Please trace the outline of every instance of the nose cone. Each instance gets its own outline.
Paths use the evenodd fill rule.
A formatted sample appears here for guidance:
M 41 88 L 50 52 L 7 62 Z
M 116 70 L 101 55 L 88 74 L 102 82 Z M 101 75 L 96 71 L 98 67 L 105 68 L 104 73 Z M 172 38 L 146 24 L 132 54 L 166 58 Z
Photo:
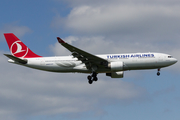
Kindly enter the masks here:
M 173 65 L 174 64 L 178 61 L 178 60 L 174 58 L 172 58 Z

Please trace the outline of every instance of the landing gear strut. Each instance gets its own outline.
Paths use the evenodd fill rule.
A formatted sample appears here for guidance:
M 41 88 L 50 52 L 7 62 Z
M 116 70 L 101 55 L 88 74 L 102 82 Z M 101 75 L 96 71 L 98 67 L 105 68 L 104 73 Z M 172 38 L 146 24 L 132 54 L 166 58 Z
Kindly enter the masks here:
M 93 81 L 97 81 L 98 79 L 97 77 L 97 73 L 95 72 L 93 72 L 91 76 L 90 74 L 87 78 L 90 85 L 91 83 L 92 85 Z
M 160 68 L 159 67 L 157 74 L 158 77 L 160 74 L 159 70 L 160 72 Z

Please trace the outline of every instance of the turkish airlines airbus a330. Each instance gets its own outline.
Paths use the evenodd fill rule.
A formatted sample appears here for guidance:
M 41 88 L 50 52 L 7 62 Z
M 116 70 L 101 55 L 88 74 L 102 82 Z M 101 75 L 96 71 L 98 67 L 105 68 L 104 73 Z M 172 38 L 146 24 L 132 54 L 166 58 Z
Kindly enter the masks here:
M 5 33 L 4 35 L 6 39 L 8 45 L 11 52 L 11 56 L 10 54 L 3 54 L 9 58 L 8 62 L 28 67 L 41 70 L 53 72 L 64 72 L 64 73 L 68 72 L 89 73 L 88 77 L 87 77 L 89 84 L 92 84 L 93 82 L 98 80 L 97 75 L 99 73 L 104 73 L 112 78 L 123 78 L 124 71 L 131 70 L 155 69 L 159 70 L 158 71 L 157 74 L 159 77 L 160 73 L 160 69 L 174 64 L 178 61 L 174 58 L 171 55 L 159 53 L 141 53 L 119 54 L 114 54 L 94 55 L 92 54 L 84 51 L 69 44 L 63 41 L 61 38 L 57 37 L 58 42 L 67 49 L 71 52 L 72 56 L 47 57 L 43 57 L 38 55 L 33 52 L 22 42 L 12 33 Z

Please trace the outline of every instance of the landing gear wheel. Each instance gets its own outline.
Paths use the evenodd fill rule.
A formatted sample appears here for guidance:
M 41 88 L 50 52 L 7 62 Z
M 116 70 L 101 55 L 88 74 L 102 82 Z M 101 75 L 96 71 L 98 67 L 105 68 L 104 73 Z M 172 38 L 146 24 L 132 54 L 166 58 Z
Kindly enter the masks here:
M 99 78 L 95 77 L 94 76 L 93 81 L 97 81 L 98 79 Z
M 93 82 L 93 81 L 97 81 L 98 80 L 97 75 L 97 73 L 95 72 L 93 72 L 92 75 L 88 75 L 87 77 L 89 85 L 90 84 L 94 83 Z
M 89 75 L 87 78 L 89 80 L 93 79 L 91 78 L 93 77 Z
M 158 69 L 157 76 L 161 75 L 160 74 L 160 71 L 159 73 L 160 69 L 159 67 Z
M 160 74 L 160 72 L 157 72 L 157 76 L 161 75 Z
M 88 81 L 90 85 L 91 84 L 93 83 L 93 80 L 90 80 Z

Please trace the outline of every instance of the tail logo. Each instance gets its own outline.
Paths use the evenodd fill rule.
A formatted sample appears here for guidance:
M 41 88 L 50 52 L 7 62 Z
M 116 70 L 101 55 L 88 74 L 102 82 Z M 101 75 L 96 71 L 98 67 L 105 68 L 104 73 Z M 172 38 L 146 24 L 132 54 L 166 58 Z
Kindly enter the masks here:
M 14 42 L 11 46 L 10 50 L 12 54 L 13 55 L 17 57 L 25 57 L 26 56 L 28 52 L 28 48 L 26 46 L 25 47 L 21 41 L 18 41 Z

